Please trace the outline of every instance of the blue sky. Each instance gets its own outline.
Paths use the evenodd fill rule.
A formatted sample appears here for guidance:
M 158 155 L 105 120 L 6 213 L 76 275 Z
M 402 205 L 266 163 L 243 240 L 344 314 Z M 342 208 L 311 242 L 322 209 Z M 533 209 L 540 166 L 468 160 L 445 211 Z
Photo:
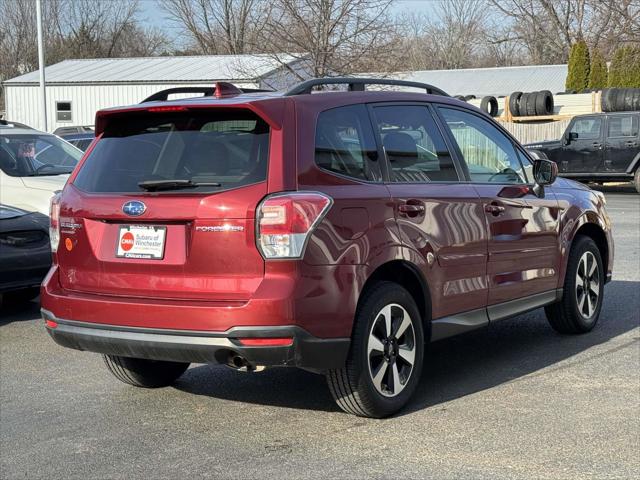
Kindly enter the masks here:
M 158 5 L 158 0 L 140 0 L 141 9 L 140 14 L 140 18 L 148 22 L 153 25 L 166 30 L 171 34 L 173 29 L 171 23 L 165 18 L 166 14 Z M 395 12 L 400 12 L 404 10 L 422 11 L 428 13 L 429 9 L 440 0 L 395 0 L 393 8 Z

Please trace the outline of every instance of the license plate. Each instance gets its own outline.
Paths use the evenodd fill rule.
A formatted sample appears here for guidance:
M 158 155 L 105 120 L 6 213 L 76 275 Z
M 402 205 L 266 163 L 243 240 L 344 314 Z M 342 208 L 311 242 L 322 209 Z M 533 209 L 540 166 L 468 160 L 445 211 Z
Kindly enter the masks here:
M 157 226 L 125 225 L 120 226 L 117 245 L 116 257 L 123 258 L 146 259 L 163 259 L 166 235 L 166 227 Z

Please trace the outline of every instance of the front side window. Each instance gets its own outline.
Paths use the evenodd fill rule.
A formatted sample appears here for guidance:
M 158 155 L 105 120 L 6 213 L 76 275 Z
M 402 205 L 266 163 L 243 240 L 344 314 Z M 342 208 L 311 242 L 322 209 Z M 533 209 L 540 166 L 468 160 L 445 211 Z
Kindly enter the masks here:
M 0 139 L 0 168 L 6 175 L 19 177 L 70 174 L 82 156 L 82 152 L 70 144 L 52 135 L 34 134 L 17 134 L 9 135 L 1 134 Z
M 602 119 L 599 117 L 587 117 L 585 118 L 581 118 L 576 120 L 573 124 L 570 131 L 572 133 L 577 133 L 580 140 L 585 139 L 596 139 L 600 138 L 601 127 L 602 123 Z
M 487 121 L 476 115 L 455 109 L 440 107 L 441 112 L 457 144 L 469 171 L 470 177 L 472 182 L 511 184 L 527 183 L 527 178 L 511 140 Z
M 638 117 L 634 115 L 618 115 L 614 116 L 610 116 L 608 120 L 608 138 L 631 137 L 635 137 L 638 133 Z
M 315 162 L 320 168 L 354 178 L 370 181 L 379 181 L 381 177 L 376 147 L 367 110 L 364 105 L 353 105 L 324 111 L 319 115 L 316 129 L 315 148 Z
M 374 108 L 377 127 L 386 153 L 390 168 L 390 179 L 394 182 L 446 182 L 459 180 L 452 158 L 440 133 L 427 107 L 421 106 L 397 105 L 378 107 Z
M 181 191 L 187 193 L 215 192 L 260 182 L 266 180 L 269 138 L 269 126 L 251 111 L 218 109 L 214 111 L 167 113 L 129 113 L 108 122 L 102 136 L 85 161 L 74 182 L 77 187 L 85 191 L 95 193 L 135 193 L 145 191 Z

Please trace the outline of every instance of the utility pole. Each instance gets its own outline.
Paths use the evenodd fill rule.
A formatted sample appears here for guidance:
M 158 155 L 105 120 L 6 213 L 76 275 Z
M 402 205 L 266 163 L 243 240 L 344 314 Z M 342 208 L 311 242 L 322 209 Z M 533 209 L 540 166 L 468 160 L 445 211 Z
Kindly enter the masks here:
M 41 129 L 46 132 L 48 129 L 47 120 L 46 97 L 45 74 L 45 60 L 43 39 L 42 16 L 42 0 L 36 0 L 37 16 L 37 30 L 38 52 L 39 71 L 40 83 L 41 107 Z

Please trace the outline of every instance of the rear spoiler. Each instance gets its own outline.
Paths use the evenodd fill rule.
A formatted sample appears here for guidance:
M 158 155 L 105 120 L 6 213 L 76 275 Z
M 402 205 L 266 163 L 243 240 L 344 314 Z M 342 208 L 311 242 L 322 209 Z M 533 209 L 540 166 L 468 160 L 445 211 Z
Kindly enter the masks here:
M 267 92 L 271 92 L 272 90 L 249 88 L 239 88 L 232 84 L 227 82 L 216 82 L 215 87 L 179 87 L 162 90 L 144 99 L 141 103 L 144 103 L 160 101 L 167 101 L 169 96 L 175 94 L 188 94 L 186 93 L 200 94 L 206 97 L 213 97 L 220 98 L 234 96 L 244 93 Z

